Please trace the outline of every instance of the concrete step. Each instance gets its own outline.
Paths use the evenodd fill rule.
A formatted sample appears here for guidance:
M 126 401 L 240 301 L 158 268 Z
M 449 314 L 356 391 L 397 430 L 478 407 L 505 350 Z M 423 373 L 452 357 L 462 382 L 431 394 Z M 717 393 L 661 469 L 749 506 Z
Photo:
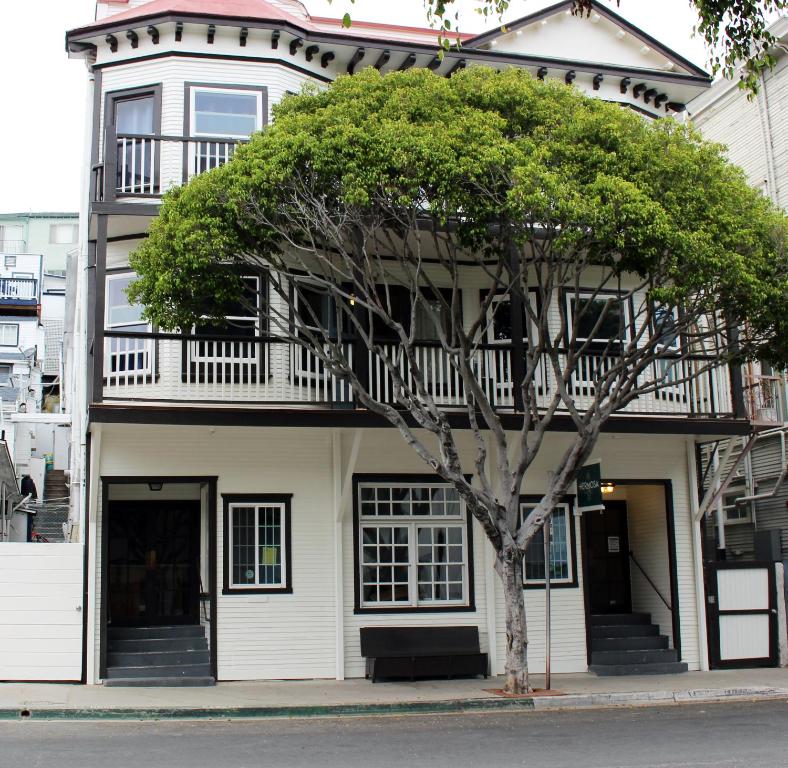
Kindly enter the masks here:
M 108 653 L 120 653 L 127 652 L 131 653 L 179 651 L 199 651 L 208 650 L 207 638 L 203 637 L 183 637 L 151 639 L 147 638 L 129 639 L 112 639 L 108 644 Z
M 678 653 L 672 649 L 636 649 L 634 650 L 619 650 L 591 651 L 591 665 L 633 665 L 678 662 Z
M 669 641 L 667 636 L 663 635 L 652 635 L 648 636 L 606 637 L 591 638 L 591 651 L 597 651 L 632 650 L 665 649 L 669 648 Z
M 159 665 L 147 666 L 115 666 L 107 668 L 107 679 L 148 678 L 208 677 L 210 677 L 210 665 L 206 663 L 192 664 Z
M 217 683 L 212 676 L 193 676 L 191 677 L 147 677 L 125 678 L 113 678 L 105 680 L 103 684 L 108 687 L 206 687 L 213 686 Z
M 651 616 L 647 613 L 623 613 L 621 614 L 596 614 L 591 616 L 591 622 L 592 626 L 611 626 L 618 625 L 647 624 L 651 624 Z
M 108 632 L 108 638 L 111 642 L 115 640 L 140 639 L 164 639 L 180 637 L 205 637 L 205 628 L 200 625 L 173 625 L 171 626 L 131 627 L 109 627 Z
M 622 625 L 603 625 L 591 626 L 591 638 L 615 638 L 638 637 L 659 635 L 659 630 L 658 626 L 651 624 L 626 624 Z
M 134 652 L 108 652 L 107 667 L 175 666 L 201 664 L 209 664 L 210 660 L 208 650 L 178 650 Z
M 612 664 L 590 665 L 588 670 L 600 676 L 647 675 L 670 674 L 675 674 L 687 672 L 688 668 L 686 663 L 682 662 L 669 662 L 665 663 L 629 664 Z

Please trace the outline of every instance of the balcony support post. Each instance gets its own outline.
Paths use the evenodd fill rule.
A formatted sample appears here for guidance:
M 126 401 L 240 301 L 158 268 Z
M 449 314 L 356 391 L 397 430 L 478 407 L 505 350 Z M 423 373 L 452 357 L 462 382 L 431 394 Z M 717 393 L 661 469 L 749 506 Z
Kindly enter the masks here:
M 748 411 L 744 396 L 743 377 L 741 363 L 729 363 L 729 370 L 731 393 L 731 399 L 734 417 L 743 419 L 748 417 Z M 731 348 L 734 352 L 738 350 L 738 345 L 739 331 L 735 323 L 731 323 L 729 329 Z
M 353 349 L 353 365 L 356 375 L 363 386 L 369 389 L 371 385 L 369 373 L 369 351 L 365 343 L 354 327 L 352 339 Z M 364 256 L 361 231 L 356 230 L 355 235 L 356 250 L 355 257 L 359 266 L 363 264 Z M 366 314 L 360 306 L 356 305 L 354 310 L 358 324 L 363 324 L 366 318 Z
M 105 130 L 104 149 L 104 155 L 105 159 L 104 168 L 104 195 L 103 200 L 110 203 L 116 199 L 117 176 L 117 135 L 114 125 L 107 125 Z
M 510 246 L 510 279 L 512 283 L 510 303 L 511 310 L 512 356 L 512 389 L 515 412 L 524 412 L 522 389 L 525 371 L 524 323 L 523 297 L 519 275 L 520 266 L 518 251 L 513 242 Z
M 104 326 L 105 304 L 106 262 L 107 238 L 107 215 L 98 215 L 97 220 L 97 239 L 95 251 L 94 286 L 94 307 L 91 315 L 94 326 L 92 355 L 93 365 L 92 390 L 92 402 L 98 403 L 103 400 L 104 366 Z

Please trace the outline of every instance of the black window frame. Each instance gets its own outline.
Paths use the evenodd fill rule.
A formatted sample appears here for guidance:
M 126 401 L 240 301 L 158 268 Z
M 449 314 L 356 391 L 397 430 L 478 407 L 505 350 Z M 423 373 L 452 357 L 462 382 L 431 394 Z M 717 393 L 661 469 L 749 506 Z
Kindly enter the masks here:
M 223 580 L 222 595 L 293 594 L 292 561 L 292 493 L 279 494 L 265 493 L 230 493 L 222 494 L 223 512 L 222 550 L 223 566 Z M 284 516 L 281 535 L 285 538 L 281 547 L 285 555 L 284 572 L 284 585 L 275 587 L 262 587 L 258 586 L 248 587 L 233 585 L 230 578 L 231 548 L 230 507 L 234 504 L 263 505 L 270 504 L 283 504 Z
M 551 589 L 570 589 L 579 587 L 577 540 L 575 528 L 575 498 L 573 494 L 563 496 L 558 503 L 567 507 L 567 544 L 571 566 L 571 580 L 565 581 L 550 581 Z M 523 590 L 545 590 L 545 581 L 531 580 L 527 582 L 525 572 L 525 553 L 523 563 Z M 525 504 L 538 504 L 543 498 L 538 495 L 528 494 L 519 496 L 518 510 Z
M 433 604 L 420 606 L 416 605 L 394 605 L 387 607 L 381 605 L 369 606 L 362 605 L 360 575 L 360 530 L 361 518 L 359 506 L 359 486 L 363 483 L 378 483 L 431 484 L 452 485 L 437 475 L 428 473 L 424 474 L 360 473 L 353 475 L 352 483 L 353 501 L 353 513 L 354 615 L 376 615 L 447 613 L 472 613 L 476 611 L 473 527 L 473 519 L 466 506 L 461 504 L 464 511 L 466 527 L 465 531 L 467 572 L 466 576 L 467 588 L 467 601 L 464 605 L 453 604 L 444 606 Z M 441 519 L 437 516 L 429 519 L 434 522 Z M 396 523 L 397 517 L 391 516 L 392 523 Z
M 0 347 L 12 347 L 19 348 L 20 327 L 20 323 L 16 322 L 18 323 L 4 321 L 0 322 L 0 326 L 11 326 L 15 328 L 16 332 L 16 339 L 14 343 L 10 344 L 0 344 Z

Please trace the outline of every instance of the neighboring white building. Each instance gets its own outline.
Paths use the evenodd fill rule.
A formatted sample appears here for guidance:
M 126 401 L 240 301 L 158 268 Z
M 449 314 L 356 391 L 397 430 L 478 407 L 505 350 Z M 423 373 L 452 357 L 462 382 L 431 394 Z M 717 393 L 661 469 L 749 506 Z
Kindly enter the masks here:
M 77 537 L 87 549 L 84 681 L 185 677 L 191 681 L 358 677 L 365 674 L 358 629 L 373 625 L 477 626 L 494 674 L 503 671 L 505 634 L 502 592 L 483 533 L 453 495 L 384 424 L 344 400 L 340 389 L 325 376 L 304 376 L 304 360 L 285 343 L 255 341 L 239 346 L 189 341 L 153 332 L 125 297 L 129 253 L 144 237 L 164 191 L 228 159 L 239 139 L 269 123 L 272 106 L 286 94 L 371 64 L 384 71 L 424 65 L 443 75 L 473 64 L 523 67 L 539 77 L 559 78 L 601 98 L 625 104 L 652 118 L 679 112 L 711 83 L 705 73 L 601 5 L 588 21 L 570 15 L 568 1 L 479 37 L 466 36 L 462 50 L 436 58 L 435 31 L 358 22 L 346 31 L 337 19 L 312 18 L 297 0 L 118 0 L 97 3 L 97 21 L 68 33 L 68 50 L 89 65 L 93 110 L 85 172 L 90 177 L 75 322 L 76 362 L 86 349 L 89 374 L 84 395 L 88 467 Z M 594 613 L 648 612 L 668 648 L 652 655 L 673 671 L 708 668 L 700 537 L 694 517 L 698 502 L 695 452 L 698 441 L 750 432 L 740 391 L 723 369 L 711 376 L 708 389 L 671 401 L 654 398 L 613 419 L 596 452 L 616 486 L 605 515 L 579 517 L 569 501 L 555 513 L 552 671 L 585 672 L 597 648 Z M 172 637 L 159 626 L 184 624 L 194 636 L 194 664 L 149 667 L 119 650 L 118 639 Z M 532 671 L 544 667 L 544 565 L 535 564 L 526 588 Z M 589 566 L 589 542 L 606 525 L 618 545 L 603 554 L 623 576 L 617 585 Z M 445 569 L 419 575 L 415 539 L 446 537 Z M 559 430 L 549 435 L 538 468 L 545 476 L 569 438 Z M 472 275 L 463 287 L 468 302 L 477 301 L 484 281 Z M 392 500 L 398 505 L 397 526 L 386 523 Z M 260 333 L 259 318 L 248 317 L 251 338 Z M 500 410 L 514 409 L 501 386 Z M 218 364 L 225 371 L 220 380 L 206 372 Z M 640 565 L 629 569 L 630 549 Z
M 783 429 L 771 429 L 761 437 L 749 456 L 745 458 L 718 506 L 710 533 L 717 540 L 713 543 L 729 560 L 780 558 L 788 565 L 788 391 L 786 375 L 761 364 L 754 363 L 746 366 L 744 374 L 746 395 L 754 413 L 765 417 L 765 427 L 781 424 Z M 760 190 L 778 206 L 788 210 L 788 15 L 782 15 L 769 29 L 778 42 L 772 52 L 776 59 L 774 68 L 763 73 L 759 79 L 757 95 L 751 98 L 733 82 L 719 80 L 705 93 L 688 103 L 688 116 L 706 139 L 725 144 L 729 158 L 744 170 L 752 186 Z

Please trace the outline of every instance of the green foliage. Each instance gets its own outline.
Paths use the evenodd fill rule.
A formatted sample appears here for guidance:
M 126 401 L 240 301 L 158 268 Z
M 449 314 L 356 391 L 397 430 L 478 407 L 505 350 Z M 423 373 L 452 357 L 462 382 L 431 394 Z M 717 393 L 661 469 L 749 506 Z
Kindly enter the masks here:
M 708 309 L 723 310 L 752 329 L 757 342 L 744 351 L 779 364 L 788 361 L 788 231 L 785 216 L 748 185 L 742 173 L 724 160 L 719 146 L 704 142 L 688 128 L 668 119 L 651 122 L 622 107 L 585 96 L 561 83 L 536 81 L 523 71 L 472 67 L 447 79 L 419 69 L 382 76 L 374 68 L 340 78 L 326 89 L 289 98 L 277 108 L 275 123 L 238 150 L 231 162 L 168 194 L 147 239 L 131 257 L 139 278 L 131 288 L 132 297 L 147 306 L 147 317 L 164 328 L 187 327 L 203 314 L 219 317 L 241 288 L 226 265 L 245 261 L 249 254 L 277 253 L 284 247 L 266 221 L 286 226 L 295 241 L 301 236 L 290 182 L 308 177 L 312 191 L 332 210 L 369 209 L 382 199 L 406 212 L 418 209 L 456 227 L 456 238 L 481 256 L 500 256 L 505 246 L 500 227 L 515 241 L 536 238 L 538 230 L 554 232 L 554 248 L 590 252 L 598 262 L 660 280 L 654 295 L 680 303 L 693 299 Z

